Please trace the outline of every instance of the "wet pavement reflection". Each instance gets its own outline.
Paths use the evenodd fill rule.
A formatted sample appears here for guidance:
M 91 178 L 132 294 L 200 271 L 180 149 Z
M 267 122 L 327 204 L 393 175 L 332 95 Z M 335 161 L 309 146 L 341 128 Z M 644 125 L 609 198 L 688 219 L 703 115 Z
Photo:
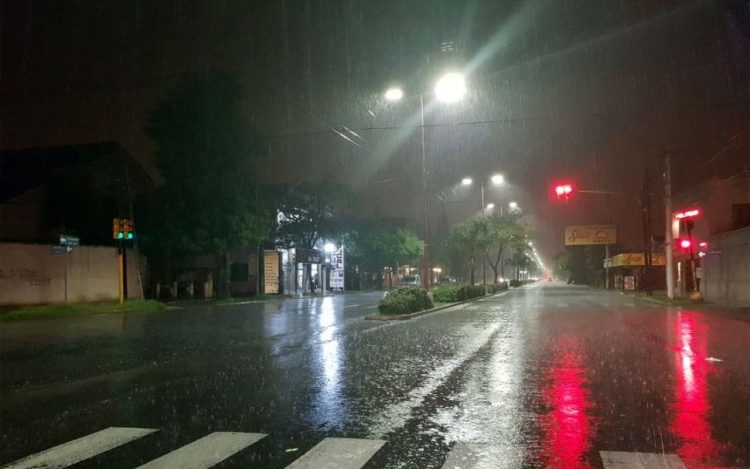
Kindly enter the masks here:
M 332 297 L 226 306 L 197 306 L 156 315 L 102 316 L 75 320 L 12 324 L 0 330 L 0 421 L 0 464 L 111 426 L 158 428 L 159 432 L 91 459 L 89 465 L 101 467 L 134 467 L 215 431 L 257 432 L 269 435 L 226 461 L 225 467 L 284 467 L 328 437 L 340 437 L 387 441 L 365 467 L 439 468 L 445 466 L 601 468 L 600 451 L 676 454 L 688 468 L 750 466 L 750 362 L 746 356 L 750 333 L 748 317 L 662 306 L 614 293 L 553 283 L 529 286 L 408 321 L 366 322 L 382 293 L 350 294 Z

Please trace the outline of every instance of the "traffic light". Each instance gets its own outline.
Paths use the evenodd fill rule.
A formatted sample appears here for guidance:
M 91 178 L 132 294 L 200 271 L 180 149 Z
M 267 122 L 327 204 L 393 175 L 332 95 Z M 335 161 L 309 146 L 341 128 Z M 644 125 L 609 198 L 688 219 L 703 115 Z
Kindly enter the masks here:
M 113 218 L 113 239 L 120 240 L 132 240 L 135 236 L 134 225 L 133 221 L 129 219 L 119 218 Z
M 124 239 L 130 240 L 134 238 L 134 228 L 132 220 L 128 219 L 123 219 L 122 222 Z
M 567 202 L 570 197 L 574 191 L 572 183 L 561 183 L 554 186 L 554 192 L 558 199 L 563 199 Z
M 124 239 L 123 223 L 121 223 L 125 220 L 118 218 L 114 218 L 113 221 L 112 232 L 113 230 L 113 239 L 119 240 L 120 239 Z
M 689 250 L 690 249 L 692 245 L 692 241 L 689 239 L 685 238 L 681 238 L 679 239 L 678 240 L 678 245 L 681 249 L 685 250 Z

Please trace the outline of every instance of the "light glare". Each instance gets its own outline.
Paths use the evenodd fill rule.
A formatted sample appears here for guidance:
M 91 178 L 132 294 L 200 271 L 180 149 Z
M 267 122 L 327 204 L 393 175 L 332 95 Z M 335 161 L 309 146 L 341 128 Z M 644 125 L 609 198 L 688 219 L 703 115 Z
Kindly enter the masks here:
M 467 178 L 463 178 L 461 182 L 462 185 L 467 186 L 471 185 L 473 182 L 474 181 L 470 178 L 466 177 Z
M 397 88 L 389 88 L 385 93 L 385 99 L 389 101 L 397 101 L 403 98 L 403 92 L 401 89 Z
M 435 94 L 438 100 L 445 103 L 454 103 L 461 100 L 466 91 L 466 85 L 464 77 L 461 73 L 449 73 L 440 78 L 435 87 Z

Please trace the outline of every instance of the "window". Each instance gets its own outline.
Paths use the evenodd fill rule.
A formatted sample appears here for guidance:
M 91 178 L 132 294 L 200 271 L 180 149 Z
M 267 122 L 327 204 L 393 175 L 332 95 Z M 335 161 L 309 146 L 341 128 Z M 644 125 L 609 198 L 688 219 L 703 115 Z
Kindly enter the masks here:
M 249 269 L 247 263 L 231 263 L 231 282 L 247 282 L 249 279 Z

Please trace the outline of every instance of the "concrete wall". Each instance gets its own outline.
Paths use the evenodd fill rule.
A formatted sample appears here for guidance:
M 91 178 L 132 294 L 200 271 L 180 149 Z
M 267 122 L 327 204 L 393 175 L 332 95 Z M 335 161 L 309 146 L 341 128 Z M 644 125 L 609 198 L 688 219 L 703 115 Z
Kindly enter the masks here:
M 65 256 L 52 255 L 52 246 L 48 245 L 9 243 L 0 243 L 0 304 L 26 304 L 63 303 L 65 296 Z M 68 283 L 68 302 L 76 302 L 114 300 L 118 298 L 117 248 L 106 247 L 80 246 L 75 248 L 67 255 Z M 142 298 L 142 289 L 135 254 L 132 250 L 128 250 L 128 298 Z
M 705 298 L 710 301 L 731 306 L 750 306 L 750 227 L 711 236 L 709 241 L 708 254 L 702 260 L 704 275 L 703 286 L 702 290 Z

